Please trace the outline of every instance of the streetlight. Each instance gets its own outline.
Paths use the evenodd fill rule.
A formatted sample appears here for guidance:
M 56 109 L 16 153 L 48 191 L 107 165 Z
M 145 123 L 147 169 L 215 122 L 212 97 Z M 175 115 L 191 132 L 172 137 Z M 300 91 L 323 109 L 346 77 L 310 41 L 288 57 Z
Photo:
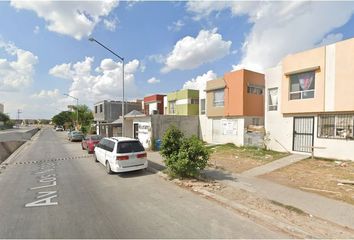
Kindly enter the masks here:
M 92 37 L 90 37 L 88 41 L 95 42 L 110 52 L 115 56 L 121 61 L 122 61 L 122 136 L 126 135 L 124 133 L 124 107 L 125 103 L 124 94 L 124 67 L 125 63 L 124 62 L 124 58 L 120 56 L 104 45 Z
M 64 93 L 63 95 L 70 97 L 76 100 L 76 104 L 77 118 L 77 125 L 79 125 L 79 121 L 78 118 L 79 120 L 78 107 L 78 101 L 79 99 L 68 94 Z

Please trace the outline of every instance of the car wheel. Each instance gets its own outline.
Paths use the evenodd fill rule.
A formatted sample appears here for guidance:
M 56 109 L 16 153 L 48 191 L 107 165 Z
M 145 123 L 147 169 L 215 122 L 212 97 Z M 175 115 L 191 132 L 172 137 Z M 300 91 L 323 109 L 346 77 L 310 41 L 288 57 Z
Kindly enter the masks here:
M 94 154 L 94 161 L 97 162 L 98 162 L 96 154 Z
M 106 171 L 108 174 L 112 174 L 113 173 L 111 169 L 110 165 L 108 161 L 106 161 Z

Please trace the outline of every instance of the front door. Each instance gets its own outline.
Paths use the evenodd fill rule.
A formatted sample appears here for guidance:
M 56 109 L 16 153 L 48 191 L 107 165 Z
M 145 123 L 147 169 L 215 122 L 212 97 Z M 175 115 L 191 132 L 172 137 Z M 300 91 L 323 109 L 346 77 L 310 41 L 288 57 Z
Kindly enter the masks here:
M 138 139 L 138 123 L 134 123 L 133 128 L 133 135 L 134 139 Z
M 293 128 L 293 151 L 303 152 L 307 152 L 311 154 L 314 141 L 314 117 L 294 117 Z

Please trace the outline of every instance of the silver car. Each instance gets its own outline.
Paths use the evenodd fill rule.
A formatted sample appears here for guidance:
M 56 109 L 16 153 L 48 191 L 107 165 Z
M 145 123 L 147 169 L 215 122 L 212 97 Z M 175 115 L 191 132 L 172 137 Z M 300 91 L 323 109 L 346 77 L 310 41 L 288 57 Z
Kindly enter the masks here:
M 84 134 L 82 132 L 78 131 L 73 131 L 69 133 L 69 141 L 73 142 L 74 141 L 82 141 L 84 138 Z

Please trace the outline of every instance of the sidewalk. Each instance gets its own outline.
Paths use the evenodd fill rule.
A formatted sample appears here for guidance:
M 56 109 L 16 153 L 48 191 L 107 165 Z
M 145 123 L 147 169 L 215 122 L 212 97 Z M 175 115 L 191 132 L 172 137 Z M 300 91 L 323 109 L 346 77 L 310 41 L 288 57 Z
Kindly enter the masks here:
M 289 155 L 286 160 L 281 161 L 282 159 L 278 160 L 279 163 L 268 166 L 257 167 L 260 169 L 250 174 L 236 174 L 216 169 L 208 169 L 204 171 L 205 176 L 218 181 L 233 188 L 243 189 L 250 192 L 256 192 L 265 198 L 298 208 L 310 214 L 334 223 L 354 229 L 354 206 L 343 202 L 334 200 L 312 193 L 305 192 L 300 190 L 288 187 L 262 179 L 254 177 L 253 175 L 258 175 L 259 172 L 267 172 L 272 171 L 271 169 L 277 169 L 280 165 L 285 166 L 291 164 L 293 158 L 289 158 Z M 165 167 L 161 155 L 157 152 L 148 152 L 148 157 L 150 161 L 150 167 L 154 168 L 160 171 Z M 293 159 L 298 159 L 297 157 Z

